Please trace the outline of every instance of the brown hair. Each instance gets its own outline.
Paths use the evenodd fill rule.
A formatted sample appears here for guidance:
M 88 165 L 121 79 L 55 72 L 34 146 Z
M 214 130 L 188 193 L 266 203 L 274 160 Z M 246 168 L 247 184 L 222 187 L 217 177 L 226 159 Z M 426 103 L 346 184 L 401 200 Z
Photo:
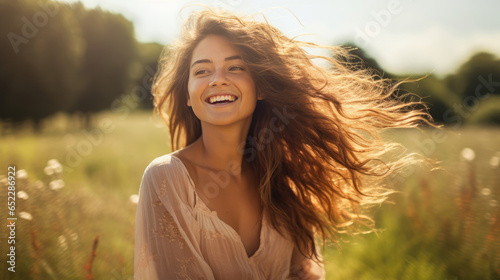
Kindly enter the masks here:
M 204 37 L 211 34 L 222 35 L 239 49 L 252 74 L 257 90 L 264 99 L 257 102 L 246 142 L 241 148 L 245 158 L 252 166 L 255 176 L 260 179 L 259 189 L 263 205 L 269 213 L 272 226 L 282 234 L 279 225 L 283 225 L 302 254 L 308 258 L 318 257 L 315 247 L 315 234 L 320 233 L 323 240 L 335 240 L 336 235 L 355 221 L 365 221 L 357 211 L 360 205 L 383 201 L 388 193 L 382 187 L 384 178 L 399 169 L 418 160 L 411 155 L 397 157 L 391 161 L 382 161 L 382 156 L 394 151 L 398 144 L 382 140 L 380 130 L 387 128 L 414 127 L 430 118 L 426 112 L 413 108 L 420 102 L 404 102 L 396 95 L 399 84 L 379 77 L 369 70 L 349 65 L 350 52 L 342 47 L 327 47 L 288 38 L 281 32 L 267 23 L 221 11 L 207 9 L 194 12 L 185 24 L 180 39 L 165 52 L 160 62 L 161 69 L 155 78 L 153 89 L 155 100 L 155 112 L 159 113 L 168 125 L 171 137 L 172 149 L 177 150 L 192 143 L 201 136 L 201 125 L 191 108 L 186 105 L 188 93 L 189 64 L 193 50 Z M 310 55 L 302 47 L 319 47 L 328 49 L 334 53 L 332 57 Z M 329 63 L 330 67 L 321 67 L 311 62 L 315 58 L 321 58 Z

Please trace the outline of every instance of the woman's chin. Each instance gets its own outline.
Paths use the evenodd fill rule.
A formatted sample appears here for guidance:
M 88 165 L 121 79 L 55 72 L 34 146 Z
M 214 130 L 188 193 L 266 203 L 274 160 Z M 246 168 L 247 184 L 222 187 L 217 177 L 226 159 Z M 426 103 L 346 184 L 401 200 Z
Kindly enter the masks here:
M 250 122 L 251 120 L 252 115 L 251 115 L 247 117 L 237 116 L 229 114 L 221 114 L 217 116 L 213 116 L 205 118 L 200 118 L 201 123 L 203 128 L 203 125 L 220 126 L 230 126 L 239 125 L 237 124 L 243 125 L 246 119 L 246 121 Z

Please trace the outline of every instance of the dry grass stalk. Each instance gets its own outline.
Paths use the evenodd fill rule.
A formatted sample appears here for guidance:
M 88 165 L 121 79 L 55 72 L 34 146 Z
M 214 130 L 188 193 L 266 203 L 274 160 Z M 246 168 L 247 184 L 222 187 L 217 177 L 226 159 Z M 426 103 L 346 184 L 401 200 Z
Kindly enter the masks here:
M 89 261 L 85 264 L 84 268 L 87 273 L 86 278 L 87 279 L 93 279 L 95 278 L 93 274 L 92 273 L 92 265 L 96 256 L 96 251 L 98 243 L 99 236 L 97 234 L 94 239 L 91 255 Z

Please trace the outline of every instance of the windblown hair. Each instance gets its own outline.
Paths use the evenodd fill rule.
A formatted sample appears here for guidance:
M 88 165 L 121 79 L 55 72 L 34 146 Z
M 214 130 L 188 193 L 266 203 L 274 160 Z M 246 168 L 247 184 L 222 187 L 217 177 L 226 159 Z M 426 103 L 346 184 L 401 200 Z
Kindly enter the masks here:
M 407 165 L 419 161 L 418 157 L 393 153 L 399 145 L 382 139 L 380 134 L 383 129 L 416 127 L 421 123 L 429 123 L 430 117 L 420 102 L 405 101 L 398 94 L 398 86 L 404 81 L 396 82 L 379 77 L 371 70 L 352 65 L 349 50 L 341 47 L 326 47 L 289 38 L 266 22 L 222 11 L 207 9 L 194 12 L 185 23 L 180 39 L 164 52 L 160 61 L 160 68 L 153 85 L 155 112 L 160 114 L 169 127 L 173 151 L 188 146 L 201 136 L 201 124 L 190 107 L 186 106 L 188 94 L 187 90 L 192 52 L 198 43 L 208 35 L 214 34 L 223 36 L 239 49 L 255 82 L 256 90 L 264 99 L 257 102 L 243 153 L 260 182 L 259 189 L 263 205 L 269 213 L 272 226 L 283 235 L 280 225 L 287 230 L 300 252 L 306 257 L 318 259 L 314 238 L 319 234 L 323 241 L 335 241 L 338 234 L 359 224 L 373 227 L 371 219 L 362 218 L 358 210 L 363 205 L 382 202 L 387 197 L 387 190 L 384 186 L 384 178 Z M 310 55 L 303 47 L 330 49 L 332 57 Z M 311 61 L 318 58 L 328 62 L 329 67 L 321 67 Z M 381 160 L 390 152 L 392 160 Z

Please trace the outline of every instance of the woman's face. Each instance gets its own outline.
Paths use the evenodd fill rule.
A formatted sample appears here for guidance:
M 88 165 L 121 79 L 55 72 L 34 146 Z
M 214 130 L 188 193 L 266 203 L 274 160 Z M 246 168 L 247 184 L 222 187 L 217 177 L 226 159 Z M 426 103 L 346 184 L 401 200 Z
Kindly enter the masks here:
M 188 85 L 188 90 L 189 96 L 187 105 L 192 107 L 195 114 L 201 121 L 217 125 L 226 125 L 241 121 L 250 120 L 255 108 L 258 99 L 256 93 L 254 82 L 247 66 L 242 59 L 237 48 L 230 44 L 225 37 L 216 35 L 210 35 L 201 40 L 194 50 L 190 63 L 190 69 Z

